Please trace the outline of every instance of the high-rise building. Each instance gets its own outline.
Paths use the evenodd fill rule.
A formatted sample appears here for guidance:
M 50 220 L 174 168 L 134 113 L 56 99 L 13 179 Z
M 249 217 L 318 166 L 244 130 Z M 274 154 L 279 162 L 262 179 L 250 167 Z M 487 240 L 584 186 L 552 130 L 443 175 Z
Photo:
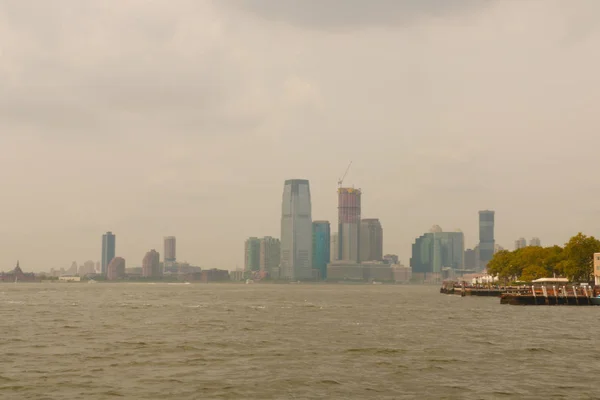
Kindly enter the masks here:
M 478 258 L 477 253 L 479 252 L 475 249 L 467 249 L 464 253 L 464 268 L 467 269 L 472 270 L 476 270 L 478 267 Z
M 331 242 L 331 238 L 330 225 L 329 221 L 314 221 L 312 225 L 313 230 L 312 257 L 312 268 L 318 271 L 319 277 L 321 279 L 327 279 L 327 265 L 330 262 L 331 250 L 330 246 Z
M 433 273 L 440 274 L 443 268 L 462 269 L 464 266 L 464 235 L 461 231 L 455 232 L 444 232 L 439 229 L 432 229 L 432 231 L 419 237 L 412 246 L 412 256 L 410 261 L 410 265 L 413 273 Z
M 117 280 L 125 275 L 126 261 L 121 257 L 114 257 L 111 261 L 107 267 L 107 280 Z
M 176 237 L 172 236 L 168 236 L 164 238 L 164 262 L 167 263 L 175 263 L 176 261 Z
M 527 245 L 527 243 L 525 239 L 523 238 L 519 238 L 519 239 L 515 241 L 515 250 L 521 249 L 526 247 Z
M 331 262 L 338 261 L 339 259 L 339 245 L 338 234 L 339 233 L 335 232 L 331 234 L 330 243 L 330 260 Z
M 379 261 L 383 260 L 383 231 L 379 219 L 362 219 L 360 227 L 360 249 L 359 253 L 361 262 L 368 261 Z
M 311 199 L 309 181 L 300 179 L 285 180 L 282 204 L 281 233 L 281 255 L 280 270 L 281 278 L 292 280 L 311 279 L 312 275 L 312 230 Z
M 260 271 L 268 272 L 271 277 L 276 279 L 279 278 L 279 265 L 281 257 L 281 244 L 279 239 L 273 238 L 268 236 L 260 239 L 259 256 L 259 267 Z
M 116 237 L 112 232 L 108 232 L 102 236 L 102 245 L 101 268 L 101 274 L 106 275 L 108 271 L 108 266 L 112 260 L 115 256 L 116 246 Z
M 338 259 L 343 261 L 356 262 L 360 262 L 359 246 L 361 211 L 361 193 L 360 189 L 348 188 L 338 188 L 338 247 L 339 245 Z
M 149 277 L 156 278 L 162 276 L 162 270 L 160 266 L 160 254 L 155 250 L 153 249 L 147 252 L 142 262 L 142 277 Z
M 529 243 L 529 246 L 541 247 L 541 242 L 539 238 L 535 237 L 531 239 Z
M 488 263 L 493 257 L 495 250 L 494 228 L 495 218 L 495 211 L 486 210 L 482 211 L 479 211 L 479 269 L 485 269 Z
M 260 239 L 256 237 L 249 237 L 245 242 L 245 271 L 260 271 Z

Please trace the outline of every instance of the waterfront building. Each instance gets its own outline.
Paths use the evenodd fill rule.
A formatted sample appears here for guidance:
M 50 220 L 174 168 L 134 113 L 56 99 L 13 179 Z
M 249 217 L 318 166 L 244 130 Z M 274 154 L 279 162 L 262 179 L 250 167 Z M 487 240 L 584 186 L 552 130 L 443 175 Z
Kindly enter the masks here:
M 24 273 L 21 268 L 18 261 L 17 262 L 16 267 L 11 271 L 7 273 L 3 272 L 0 273 L 0 282 L 31 282 L 36 281 L 36 277 L 34 273 Z
M 412 275 L 412 271 L 410 267 L 407 267 L 403 265 L 391 265 L 392 269 L 394 281 L 400 283 L 407 283 L 411 281 Z
M 595 284 L 596 286 L 600 286 L 600 253 L 594 253 L 593 258 L 593 271 Z
M 113 257 L 113 258 L 107 267 L 107 280 L 117 280 L 121 278 L 125 275 L 126 264 L 125 260 L 121 257 Z
M 453 232 L 444 232 L 436 225 L 427 233 L 417 238 L 412 246 L 412 256 L 410 260 L 410 264 L 413 274 L 424 273 L 442 274 L 442 268 L 460 269 L 464 268 L 464 235 L 461 231 Z
M 487 266 L 488 262 L 492 259 L 495 251 L 494 224 L 495 224 L 495 211 L 485 210 L 483 211 L 479 211 L 479 269 L 484 270 Z
M 221 282 L 230 281 L 229 271 L 225 270 L 215 269 L 202 270 L 200 274 L 200 280 L 205 283 L 216 282 Z
M 314 221 L 312 227 L 313 227 L 312 262 L 312 268 L 318 271 L 318 277 L 314 277 L 317 279 L 327 279 L 327 264 L 329 264 L 331 252 L 330 246 L 331 242 L 330 225 L 329 221 Z
M 530 246 L 537 247 L 541 247 L 541 242 L 539 238 L 538 237 L 534 237 L 530 240 L 529 245 Z
M 339 248 L 338 233 L 336 232 L 331 234 L 330 239 L 330 262 L 333 262 L 339 260 Z
M 301 179 L 285 180 L 282 202 L 281 233 L 281 251 L 280 270 L 281 278 L 291 280 L 298 280 L 311 279 L 312 275 L 312 230 L 311 199 L 309 181 Z
M 160 267 L 160 254 L 155 250 L 153 249 L 146 253 L 143 259 L 142 264 L 142 276 L 148 278 L 157 278 L 162 276 L 162 270 Z
M 379 219 L 362 219 L 360 227 L 360 246 L 359 253 L 361 262 L 368 261 L 379 261 L 383 260 L 383 231 Z
M 168 236 L 164 238 L 164 260 L 165 264 L 171 263 L 175 263 L 176 261 L 176 237 L 174 236 Z
M 256 237 L 249 237 L 245 242 L 245 271 L 256 271 L 260 270 L 260 239 Z
M 116 246 L 116 236 L 112 232 L 108 232 L 102 236 L 102 244 L 101 267 L 101 274 L 106 275 L 108 271 L 108 266 L 112 260 L 115 256 Z
M 236 271 L 231 271 L 229 272 L 230 280 L 234 282 L 244 281 L 244 271 L 242 270 L 234 270 Z
M 518 250 L 526 247 L 527 246 L 527 242 L 526 242 L 525 238 L 519 238 L 519 239 L 515 241 L 515 250 Z
M 281 257 L 281 243 L 279 239 L 267 236 L 260 240 L 259 259 L 259 270 L 268 273 L 272 279 L 279 279 L 279 265 Z
M 364 281 L 365 277 L 363 273 L 363 266 L 359 263 L 337 260 L 339 261 L 333 261 L 327 265 L 327 279 L 331 281 Z
M 338 195 L 338 260 L 355 263 L 360 261 L 359 247 L 361 212 L 361 193 L 360 189 L 348 188 L 338 188 Z

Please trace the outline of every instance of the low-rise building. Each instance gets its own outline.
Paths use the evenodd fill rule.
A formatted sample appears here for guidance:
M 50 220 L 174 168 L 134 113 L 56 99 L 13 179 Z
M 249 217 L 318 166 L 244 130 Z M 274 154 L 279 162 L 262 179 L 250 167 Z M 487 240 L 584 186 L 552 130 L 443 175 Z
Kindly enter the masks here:
M 363 272 L 363 266 L 360 264 L 347 261 L 335 261 L 327 264 L 327 279 L 331 281 L 364 281 L 365 279 Z
M 593 263 L 594 267 L 594 273 L 595 285 L 600 285 L 600 253 L 594 253 L 594 259 Z
M 214 282 L 221 282 L 230 281 L 230 276 L 228 270 L 210 269 L 206 270 L 202 270 L 201 275 L 201 281 L 205 283 Z
M 81 277 L 79 276 L 62 276 L 58 278 L 59 281 L 68 282 L 79 282 L 81 281 Z

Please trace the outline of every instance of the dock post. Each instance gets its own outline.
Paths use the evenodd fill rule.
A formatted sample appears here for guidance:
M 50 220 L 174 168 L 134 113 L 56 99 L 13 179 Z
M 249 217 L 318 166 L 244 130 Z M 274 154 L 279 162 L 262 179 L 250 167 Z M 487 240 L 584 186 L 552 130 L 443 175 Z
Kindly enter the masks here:
M 545 285 L 542 285 L 542 291 L 545 298 L 545 304 L 548 305 L 549 305 L 549 301 L 548 296 L 547 289 Z
M 555 297 L 556 303 L 557 306 L 558 304 L 558 295 L 556 285 L 553 285 L 553 289 Z
M 535 287 L 533 284 L 531 287 L 535 305 L 537 305 L 537 298 L 536 294 Z
M 576 303 L 576 305 L 579 305 L 578 296 L 577 291 L 575 286 L 572 286 L 573 292 L 575 297 Z
M 569 304 L 568 299 L 567 291 L 565 286 L 562 287 L 563 291 L 564 304 L 568 305 Z
M 585 296 L 588 302 L 589 305 L 590 303 L 590 299 L 587 291 L 587 287 L 585 286 L 583 286 Z

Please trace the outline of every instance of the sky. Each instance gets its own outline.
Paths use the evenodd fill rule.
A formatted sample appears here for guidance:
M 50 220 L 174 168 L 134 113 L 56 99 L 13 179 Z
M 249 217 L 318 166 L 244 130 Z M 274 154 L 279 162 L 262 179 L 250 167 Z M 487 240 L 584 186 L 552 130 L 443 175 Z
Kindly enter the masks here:
M 110 230 L 117 235 L 117 255 L 126 258 L 128 267 L 140 265 L 145 252 L 155 247 L 162 254 L 163 236 L 176 235 L 179 259 L 199 266 L 232 269 L 243 266 L 244 240 L 250 236 L 279 236 L 283 183 L 290 178 L 310 179 L 313 220 L 329 219 L 336 226 L 337 182 L 351 160 L 353 164 L 344 183 L 363 189 L 363 218 L 380 218 L 384 231 L 384 253 L 395 253 L 408 266 L 412 242 L 436 223 L 446 231 L 463 230 L 468 248 L 478 242 L 478 210 L 496 210 L 496 242 L 511 250 L 517 238 L 539 236 L 543 245 L 562 244 L 579 231 L 600 237 L 599 186 L 597 153 L 600 143 L 600 52 L 599 2 L 595 0 L 370 0 L 53 0 L 0 0 L 0 270 L 11 270 L 18 258 L 24 271 L 42 271 L 101 258 L 101 234 Z

